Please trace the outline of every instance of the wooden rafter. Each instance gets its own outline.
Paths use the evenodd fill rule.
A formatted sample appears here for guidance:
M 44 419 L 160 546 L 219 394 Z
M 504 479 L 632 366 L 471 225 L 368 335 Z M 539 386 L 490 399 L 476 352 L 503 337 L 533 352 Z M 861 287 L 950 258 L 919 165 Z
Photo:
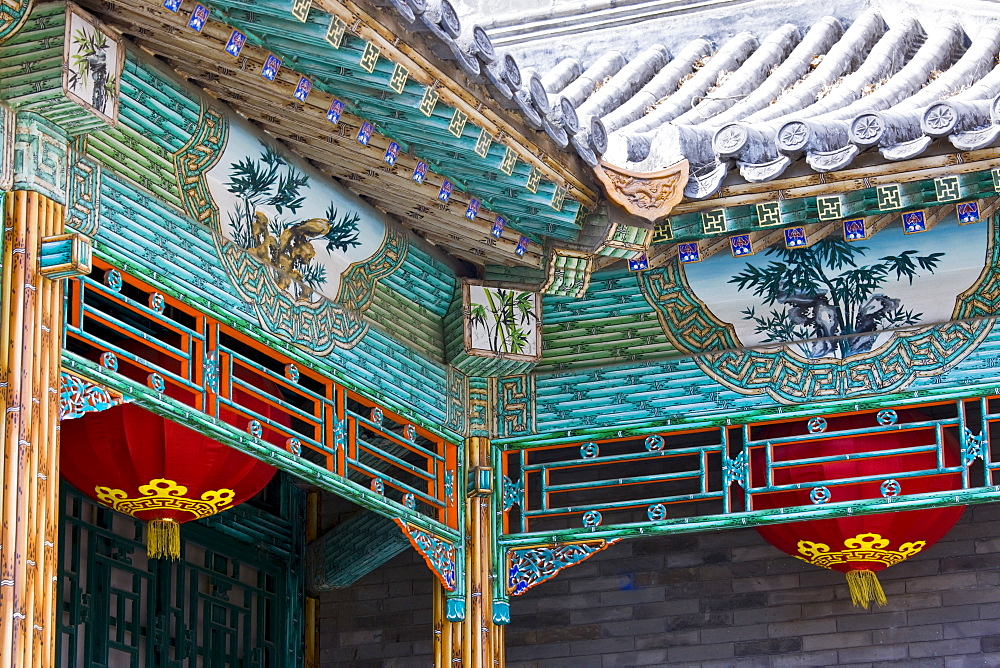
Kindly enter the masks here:
M 417 158 L 401 152 L 392 169 L 382 161 L 389 139 L 375 133 L 368 146 L 363 146 L 353 138 L 364 120 L 345 111 L 338 128 L 326 121 L 325 114 L 333 97 L 315 89 L 303 103 L 295 100 L 292 95 L 300 75 L 284 65 L 273 83 L 259 77 L 259 70 L 269 51 L 247 43 L 237 60 L 223 50 L 233 28 L 210 19 L 198 40 L 187 39 L 184 19 L 150 3 L 135 7 L 114 4 L 110 20 L 149 53 L 164 58 L 181 75 L 228 104 L 307 159 L 382 210 L 453 255 L 474 264 L 497 263 L 540 268 L 542 248 L 533 243 L 522 257 L 514 253 L 519 235 L 510 231 L 499 240 L 488 233 L 497 214 L 482 206 L 474 221 L 464 217 L 471 196 L 456 189 L 447 205 L 440 203 L 436 196 L 444 178 L 430 170 L 423 184 L 414 183 L 410 177 Z M 109 8 L 84 0 L 89 9 L 99 13 Z

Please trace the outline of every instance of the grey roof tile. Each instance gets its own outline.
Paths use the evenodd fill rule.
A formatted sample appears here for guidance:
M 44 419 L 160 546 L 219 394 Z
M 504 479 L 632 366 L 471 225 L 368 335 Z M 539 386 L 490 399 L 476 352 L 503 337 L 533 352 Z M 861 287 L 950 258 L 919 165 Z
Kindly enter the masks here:
M 695 37 L 671 52 L 658 42 L 639 50 L 612 49 L 586 59 L 554 58 L 552 63 L 521 72 L 513 55 L 496 51 L 482 27 L 462 26 L 449 0 L 387 0 L 413 29 L 428 31 L 439 42 L 431 48 L 441 56 L 454 58 L 472 79 L 485 82 L 500 104 L 519 113 L 528 126 L 545 131 L 564 150 L 575 151 L 592 166 L 600 159 L 633 171 L 657 171 L 686 157 L 692 165 L 686 196 L 699 199 L 714 195 L 735 166 L 744 180 L 758 182 L 777 178 L 799 159 L 815 172 L 846 168 L 862 152 L 875 150 L 885 160 L 909 159 L 925 152 L 936 139 L 945 138 L 962 150 L 987 146 L 1000 139 L 1000 66 L 1000 23 L 976 18 L 974 34 L 969 36 L 940 9 L 923 25 L 903 12 L 894 12 L 888 24 L 876 10 L 865 10 L 849 23 L 830 16 L 812 20 L 808 26 L 782 25 L 760 37 L 752 32 L 720 31 L 728 36 L 715 45 L 710 37 Z M 647 6 L 641 3 L 628 11 L 634 13 Z

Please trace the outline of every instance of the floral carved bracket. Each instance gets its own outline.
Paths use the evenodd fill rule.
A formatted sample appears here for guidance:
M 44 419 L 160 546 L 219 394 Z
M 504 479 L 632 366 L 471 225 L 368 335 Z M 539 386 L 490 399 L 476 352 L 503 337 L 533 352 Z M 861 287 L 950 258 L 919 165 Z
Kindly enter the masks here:
M 89 412 L 97 412 L 105 410 L 129 401 L 127 397 L 90 381 L 62 370 L 60 378 L 60 420 L 79 418 Z
M 506 589 L 508 595 L 519 595 L 528 589 L 552 578 L 563 569 L 580 563 L 617 542 L 620 538 L 608 540 L 600 539 L 553 545 L 542 545 L 508 549 L 506 554 L 507 560 L 507 578 Z
M 456 561 L 456 549 L 453 543 L 444 539 L 429 533 L 398 518 L 394 518 L 414 548 L 421 554 L 428 566 L 437 577 L 445 589 L 450 592 L 455 591 L 457 584 Z

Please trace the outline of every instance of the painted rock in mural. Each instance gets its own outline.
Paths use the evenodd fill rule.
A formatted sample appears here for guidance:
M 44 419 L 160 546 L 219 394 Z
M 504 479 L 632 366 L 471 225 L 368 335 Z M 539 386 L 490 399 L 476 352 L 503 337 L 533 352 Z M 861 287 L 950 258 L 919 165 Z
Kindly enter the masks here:
M 351 347 L 367 329 L 360 315 L 371 301 L 377 280 L 397 268 L 405 253 L 404 239 L 387 228 L 384 215 L 263 138 L 240 121 L 230 119 L 224 150 L 204 176 L 218 215 L 215 223 L 219 237 L 219 255 L 242 296 L 255 307 L 263 325 L 273 332 L 322 353 L 338 346 Z

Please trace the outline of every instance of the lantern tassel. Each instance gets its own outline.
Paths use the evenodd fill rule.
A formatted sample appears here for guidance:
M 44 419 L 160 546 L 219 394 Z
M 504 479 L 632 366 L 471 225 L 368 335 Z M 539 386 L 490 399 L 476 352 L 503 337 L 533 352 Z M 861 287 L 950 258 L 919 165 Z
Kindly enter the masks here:
M 869 570 L 854 570 L 846 572 L 846 577 L 849 589 L 854 606 L 868 608 L 872 600 L 880 606 L 886 605 L 887 601 L 884 591 L 875 573 Z
M 178 523 L 170 519 L 152 520 L 147 523 L 147 538 L 146 542 L 147 556 L 154 559 L 164 558 L 174 560 L 180 559 L 180 527 Z

